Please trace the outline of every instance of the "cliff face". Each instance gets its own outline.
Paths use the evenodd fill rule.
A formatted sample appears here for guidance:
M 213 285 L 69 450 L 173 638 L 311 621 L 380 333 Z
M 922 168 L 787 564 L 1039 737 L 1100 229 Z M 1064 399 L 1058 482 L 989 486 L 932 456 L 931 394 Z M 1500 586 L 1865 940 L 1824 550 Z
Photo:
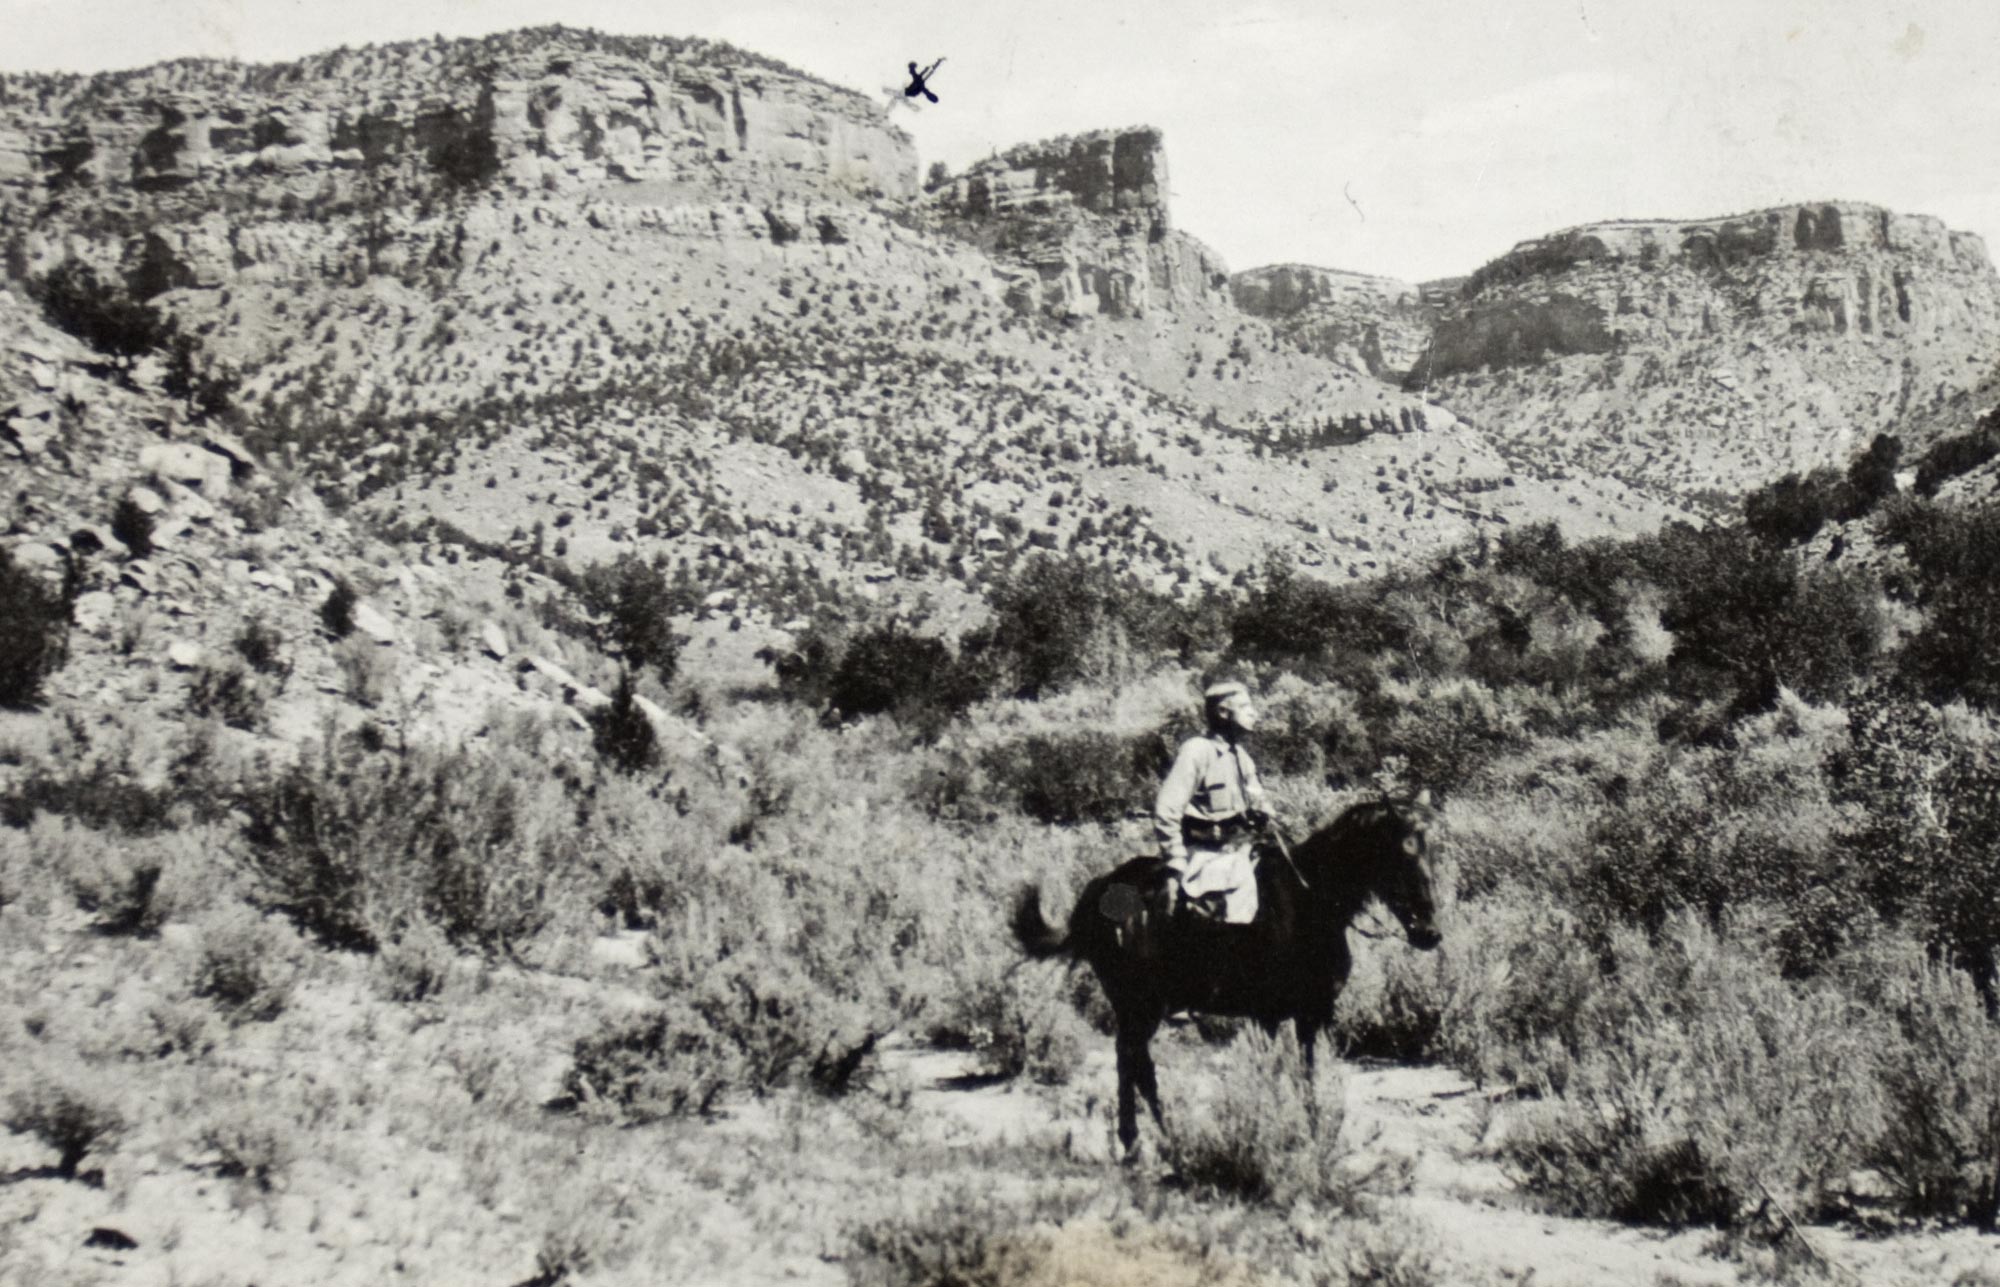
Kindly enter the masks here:
M 909 139 L 870 101 L 750 54 L 702 42 L 614 38 L 557 28 L 470 41 L 427 42 L 332 53 L 277 67 L 194 61 L 95 77 L 0 76 L 0 211 L 43 213 L 66 202 L 89 206 L 101 226 L 122 212 L 148 224 L 188 213 L 268 211 L 288 214 L 363 200 L 444 198 L 490 188 L 537 194 L 670 185 L 747 188 L 788 197 L 910 196 L 915 192 L 915 156 Z
M 1945 423 L 2000 350 L 2000 284 L 1981 240 L 1930 219 L 1852 202 L 1787 206 L 1715 221 L 1603 223 L 1523 243 L 1472 275 L 1439 314 L 1427 352 L 1414 364 L 1407 381 L 1482 424 L 1501 426 L 1573 463 L 1633 471 L 1652 483 L 1683 492 L 1737 491 L 1788 470 L 1841 462 L 1878 432 L 1896 433 L 1913 444 Z
M 1173 311 L 1224 300 L 1227 272 L 1219 257 L 1202 243 L 1172 229 L 1167 201 L 1166 159 L 1159 130 L 1143 128 L 1125 131 L 1105 131 L 1014 148 L 930 189 L 930 204 L 950 232 L 981 247 L 1009 271 L 1008 298 L 1018 309 L 1057 315 L 1141 316 L 1152 310 Z
M 1949 230 L 1935 217 L 1904 215 L 1855 202 L 1778 208 L 1725 220 L 1594 224 L 1522 244 L 1472 275 L 1439 327 L 1429 375 L 1438 378 L 1491 365 L 1516 365 L 1550 356 L 1712 336 L 1736 329 L 1778 339 L 1813 336 L 1898 342 L 1961 328 L 1989 329 L 1994 323 L 1995 273 L 1979 237 Z
M 1276 265 L 1237 273 L 1229 280 L 1233 300 L 1242 311 L 1269 320 L 1276 329 L 1304 348 L 1380 378 L 1400 379 L 1426 350 L 1441 309 L 1436 291 L 1396 279 L 1301 265 Z

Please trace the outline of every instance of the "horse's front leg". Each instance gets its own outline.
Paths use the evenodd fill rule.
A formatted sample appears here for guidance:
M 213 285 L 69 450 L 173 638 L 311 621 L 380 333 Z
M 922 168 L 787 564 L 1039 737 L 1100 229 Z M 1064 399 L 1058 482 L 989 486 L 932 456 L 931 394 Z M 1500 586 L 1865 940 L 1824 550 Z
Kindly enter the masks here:
M 1157 1085 L 1156 1066 L 1150 1052 L 1150 1041 L 1157 1027 L 1156 1023 L 1138 1044 L 1138 1089 L 1145 1099 L 1157 1128 L 1164 1133 L 1166 1125 Z
M 1164 1129 L 1163 1113 L 1159 1102 L 1155 1069 L 1148 1046 L 1159 1025 L 1163 1012 L 1159 1006 L 1147 1004 L 1142 1012 L 1128 1011 L 1119 1013 L 1116 1052 L 1119 1083 L 1118 1136 L 1128 1161 L 1134 1159 L 1138 1135 L 1137 1122 L 1137 1096 L 1143 1094 L 1157 1125 Z

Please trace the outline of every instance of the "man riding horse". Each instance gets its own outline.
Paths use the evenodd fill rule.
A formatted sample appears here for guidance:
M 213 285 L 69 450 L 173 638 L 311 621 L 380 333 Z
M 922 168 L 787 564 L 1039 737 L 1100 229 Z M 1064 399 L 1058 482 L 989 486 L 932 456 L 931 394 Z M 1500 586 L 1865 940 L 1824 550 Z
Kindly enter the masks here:
M 1142 1096 L 1158 1124 L 1165 1124 L 1149 1044 L 1164 1017 L 1177 1009 L 1244 1017 L 1271 1029 L 1289 1020 L 1309 1058 L 1317 1037 L 1332 1025 L 1335 1005 L 1353 964 L 1345 930 L 1372 900 L 1380 900 L 1420 951 L 1438 946 L 1435 881 L 1428 840 L 1433 814 L 1429 792 L 1358 800 L 1289 850 L 1273 838 L 1280 861 L 1255 864 L 1250 854 L 1268 803 L 1241 741 L 1257 722 L 1247 688 L 1228 682 L 1206 690 L 1207 733 L 1185 742 L 1155 802 L 1161 854 L 1134 857 L 1084 884 L 1063 927 L 1048 924 L 1035 886 L 1024 887 L 1016 898 L 1011 929 L 1028 957 L 1086 962 L 1100 981 L 1116 1018 L 1119 1140 L 1130 1156 L 1137 1142 L 1137 1102 Z M 1162 917 L 1163 892 L 1183 909 Z
M 1242 738 L 1256 728 L 1257 713 L 1245 685 L 1230 680 L 1212 685 L 1203 695 L 1207 733 L 1185 740 L 1155 799 L 1155 823 L 1162 858 L 1177 890 L 1176 911 L 1229 924 L 1251 924 L 1256 918 L 1258 899 L 1252 852 L 1254 840 L 1270 819 L 1268 800 Z

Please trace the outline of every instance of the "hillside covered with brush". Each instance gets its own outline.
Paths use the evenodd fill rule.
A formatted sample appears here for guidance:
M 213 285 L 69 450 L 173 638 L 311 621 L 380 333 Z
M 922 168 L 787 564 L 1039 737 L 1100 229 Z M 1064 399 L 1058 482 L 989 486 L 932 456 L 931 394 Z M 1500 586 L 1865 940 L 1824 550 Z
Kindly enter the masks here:
M 99 77 L 0 76 L 0 1032 L 0 1283 L 348 1281 L 1311 1285 L 1801 1281 L 1993 1284 L 2000 1209 L 2000 910 L 1989 880 L 2000 819 L 2000 522 L 1984 253 L 1927 222 L 1847 208 L 1702 226 L 1643 229 L 1518 252 L 1446 290 L 1296 267 L 1235 274 L 1167 208 L 1165 140 L 1144 128 L 1018 144 L 923 182 L 912 145 L 868 99 L 723 44 L 548 30 L 334 52 L 278 67 L 191 61 Z M 1168 1120 L 1125 1158 L 1114 1145 L 1109 1012 L 1089 974 L 1024 959 L 1008 926 L 1025 887 L 1065 907 L 1090 876 L 1152 846 L 1151 798 L 1210 681 L 1244 679 L 1265 715 L 1251 748 L 1294 840 L 1357 803 L 1429 792 L 1443 948 L 1420 954 L 1364 913 L 1329 1049 L 1205 1018 L 1156 1039 Z M 1723 407 L 1721 358 L 1772 363 Z

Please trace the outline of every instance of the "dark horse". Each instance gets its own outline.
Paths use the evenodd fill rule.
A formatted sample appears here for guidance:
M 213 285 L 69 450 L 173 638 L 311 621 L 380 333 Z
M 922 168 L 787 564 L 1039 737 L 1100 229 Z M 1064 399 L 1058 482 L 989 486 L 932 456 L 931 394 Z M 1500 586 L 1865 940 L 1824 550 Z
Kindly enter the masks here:
M 1120 1140 L 1129 1153 L 1137 1139 L 1135 1091 L 1144 1096 L 1157 1124 L 1164 1125 L 1149 1042 L 1167 1013 L 1180 1009 L 1253 1018 L 1270 1031 L 1289 1018 L 1309 1058 L 1317 1035 L 1328 1026 L 1352 965 L 1345 930 L 1372 896 L 1380 896 L 1417 949 L 1436 947 L 1434 879 L 1426 842 L 1431 815 L 1428 791 L 1409 799 L 1386 798 L 1355 804 L 1284 856 L 1267 848 L 1258 864 L 1260 911 L 1251 926 L 1212 926 L 1163 915 L 1161 861 L 1154 857 L 1137 857 L 1086 884 L 1069 917 L 1067 933 L 1059 933 L 1043 918 L 1037 889 L 1024 889 L 1014 910 L 1013 929 L 1024 951 L 1038 960 L 1064 955 L 1089 963 L 1105 991 L 1116 1017 Z

